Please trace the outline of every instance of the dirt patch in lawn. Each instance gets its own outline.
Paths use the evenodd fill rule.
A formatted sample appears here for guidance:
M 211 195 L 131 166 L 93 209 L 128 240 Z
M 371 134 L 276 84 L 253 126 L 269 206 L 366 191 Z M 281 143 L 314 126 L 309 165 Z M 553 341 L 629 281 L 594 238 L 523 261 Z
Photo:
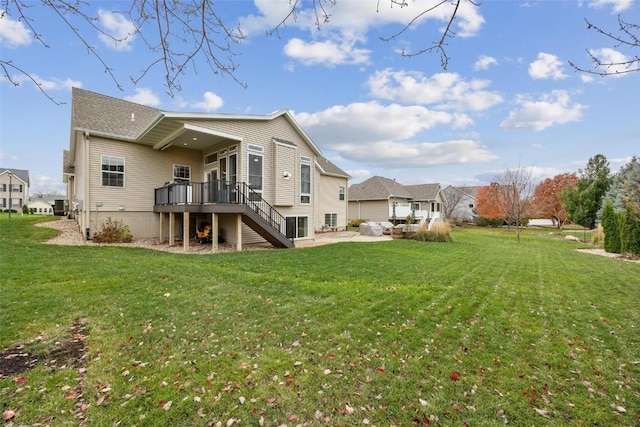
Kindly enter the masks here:
M 54 369 L 69 368 L 78 368 L 83 365 L 87 350 L 85 340 L 88 335 L 87 324 L 80 320 L 76 320 L 69 331 L 69 335 L 60 341 L 52 343 L 44 343 L 41 336 L 27 343 L 4 349 L 0 356 L 0 377 L 7 377 L 23 373 L 39 365 L 47 366 Z

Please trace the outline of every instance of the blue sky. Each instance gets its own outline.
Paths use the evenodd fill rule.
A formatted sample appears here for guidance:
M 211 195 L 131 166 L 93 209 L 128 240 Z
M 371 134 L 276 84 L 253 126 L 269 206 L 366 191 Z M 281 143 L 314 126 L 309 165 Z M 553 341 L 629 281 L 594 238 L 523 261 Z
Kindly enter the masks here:
M 614 55 L 639 54 L 621 49 L 594 31 L 587 31 L 585 18 L 606 29 L 616 31 L 618 13 L 627 21 L 640 23 L 640 0 L 546 1 L 483 1 L 478 8 L 464 0 L 454 24 L 455 38 L 448 40 L 449 67 L 443 70 L 437 52 L 406 58 L 399 53 L 423 48 L 439 38 L 452 7 L 448 2 L 431 12 L 392 42 L 379 40 L 393 35 L 434 0 L 409 1 L 407 8 L 392 7 L 386 0 L 340 0 L 330 10 L 330 22 L 317 29 L 307 0 L 297 18 L 271 37 L 264 35 L 286 16 L 289 0 L 227 1 L 215 2 L 216 11 L 232 26 L 239 24 L 247 38 L 235 47 L 236 77 L 246 88 L 227 76 L 213 75 L 201 61 L 180 78 L 182 90 L 169 97 L 159 67 L 154 68 L 136 85 L 130 80 L 155 59 L 138 34 L 121 43 L 105 40 L 96 29 L 78 25 L 87 41 L 109 65 L 122 90 L 56 14 L 36 2 L 27 10 L 33 27 L 49 47 L 44 47 L 11 9 L 0 20 L 0 58 L 28 71 L 60 105 L 55 105 L 19 74 L 9 71 L 18 88 L 0 76 L 0 167 L 30 170 L 31 192 L 62 192 L 62 151 L 69 148 L 70 88 L 74 86 L 170 111 L 190 111 L 241 114 L 265 114 L 289 108 L 325 155 L 352 175 L 352 185 L 377 174 L 405 184 L 484 185 L 506 168 L 533 167 L 537 179 L 582 169 L 593 154 L 605 154 L 614 172 L 640 152 L 640 73 L 603 78 L 573 71 L 568 60 L 589 68 L 588 50 Z M 126 15 L 110 13 L 127 8 L 127 2 L 90 1 L 87 11 L 101 18 L 94 25 L 113 35 L 124 34 L 131 28 Z

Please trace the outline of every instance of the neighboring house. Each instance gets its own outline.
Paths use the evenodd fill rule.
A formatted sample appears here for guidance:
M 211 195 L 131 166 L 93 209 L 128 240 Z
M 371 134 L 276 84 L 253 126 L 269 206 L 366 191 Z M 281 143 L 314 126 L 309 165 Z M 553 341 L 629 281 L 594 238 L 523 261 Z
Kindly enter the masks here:
M 100 229 L 102 222 L 108 218 L 121 221 L 128 226 L 134 238 L 158 238 L 172 243 L 181 239 L 186 247 L 203 223 L 212 224 L 212 251 L 223 240 L 241 250 L 243 243 L 269 242 L 277 247 L 292 247 L 297 239 L 313 239 L 315 231 L 323 226 L 328 218 L 339 228 L 346 228 L 347 202 L 340 199 L 341 189 L 347 187 L 349 176 L 325 158 L 288 111 L 282 110 L 266 116 L 198 113 L 169 112 L 75 88 L 72 92 L 72 112 L 70 148 L 63 153 L 64 173 L 70 212 L 87 238 Z
M 8 211 L 10 206 L 14 212 L 22 212 L 22 207 L 28 199 L 30 182 L 28 170 L 14 169 L 0 168 L 0 211 Z
M 476 215 L 475 211 L 477 206 L 476 201 L 477 193 L 480 187 L 478 186 L 457 186 L 459 187 L 451 187 L 459 192 L 463 195 L 453 211 L 452 219 L 469 222 L 474 221 Z
M 410 214 L 415 221 L 428 220 L 440 217 L 442 202 L 442 192 L 439 184 L 403 185 L 389 178 L 374 176 L 361 183 L 350 185 L 348 198 L 349 202 L 348 220 L 361 219 L 376 222 L 404 222 Z
M 40 199 L 40 200 L 31 201 L 28 205 L 29 211 L 34 214 L 45 215 L 54 215 L 54 203 L 44 200 Z

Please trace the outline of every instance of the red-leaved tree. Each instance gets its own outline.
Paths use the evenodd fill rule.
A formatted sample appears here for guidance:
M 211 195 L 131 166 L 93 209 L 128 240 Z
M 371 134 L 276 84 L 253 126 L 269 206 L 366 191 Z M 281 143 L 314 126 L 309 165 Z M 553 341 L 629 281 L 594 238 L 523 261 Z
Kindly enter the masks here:
M 501 209 L 499 201 L 500 199 L 500 185 L 496 182 L 492 182 L 487 186 L 479 187 L 476 197 L 476 202 L 477 206 L 476 210 L 477 216 L 486 219 L 504 219 L 505 216 Z
M 578 181 L 578 176 L 574 173 L 564 173 L 544 180 L 537 185 L 534 192 L 534 205 L 539 216 L 546 219 L 551 219 L 560 230 L 568 219 L 568 214 L 564 208 L 559 196 L 567 187 L 576 185 Z

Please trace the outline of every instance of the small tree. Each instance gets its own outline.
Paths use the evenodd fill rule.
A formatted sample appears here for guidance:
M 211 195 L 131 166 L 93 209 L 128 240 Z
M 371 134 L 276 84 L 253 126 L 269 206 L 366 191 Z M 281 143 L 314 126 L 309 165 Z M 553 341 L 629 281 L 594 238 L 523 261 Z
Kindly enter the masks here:
M 635 213 L 631 204 L 627 204 L 626 211 L 621 214 L 623 218 L 619 225 L 620 229 L 621 245 L 621 253 L 628 253 L 640 256 L 640 221 L 635 217 Z
M 456 209 L 464 197 L 464 193 L 458 189 L 452 186 L 449 186 L 443 190 L 443 194 L 442 211 L 445 219 L 454 219 L 453 215 Z
M 520 242 L 520 229 L 530 217 L 533 212 L 533 188 L 532 169 L 519 167 L 515 169 L 507 169 L 502 176 L 498 178 L 499 186 L 499 193 L 498 204 L 507 222 L 509 228 L 513 223 L 516 227 L 516 231 L 517 241 Z
M 602 226 L 604 230 L 604 247 L 605 251 L 613 253 L 621 253 L 621 231 L 618 226 L 619 218 L 614 209 L 613 201 L 609 200 L 604 206 L 602 218 Z
M 589 160 L 585 169 L 580 171 L 580 178 L 575 186 L 569 186 L 561 193 L 560 197 L 571 221 L 590 229 L 594 228 L 597 220 L 597 214 L 601 207 L 603 198 L 611 184 L 609 164 L 605 156 L 600 154 L 597 154 Z
M 560 194 L 569 186 L 574 186 L 578 180 L 576 173 L 564 173 L 544 180 L 537 185 L 534 192 L 534 203 L 536 214 L 543 218 L 551 219 L 560 230 L 568 219 L 568 214 L 560 198 Z

